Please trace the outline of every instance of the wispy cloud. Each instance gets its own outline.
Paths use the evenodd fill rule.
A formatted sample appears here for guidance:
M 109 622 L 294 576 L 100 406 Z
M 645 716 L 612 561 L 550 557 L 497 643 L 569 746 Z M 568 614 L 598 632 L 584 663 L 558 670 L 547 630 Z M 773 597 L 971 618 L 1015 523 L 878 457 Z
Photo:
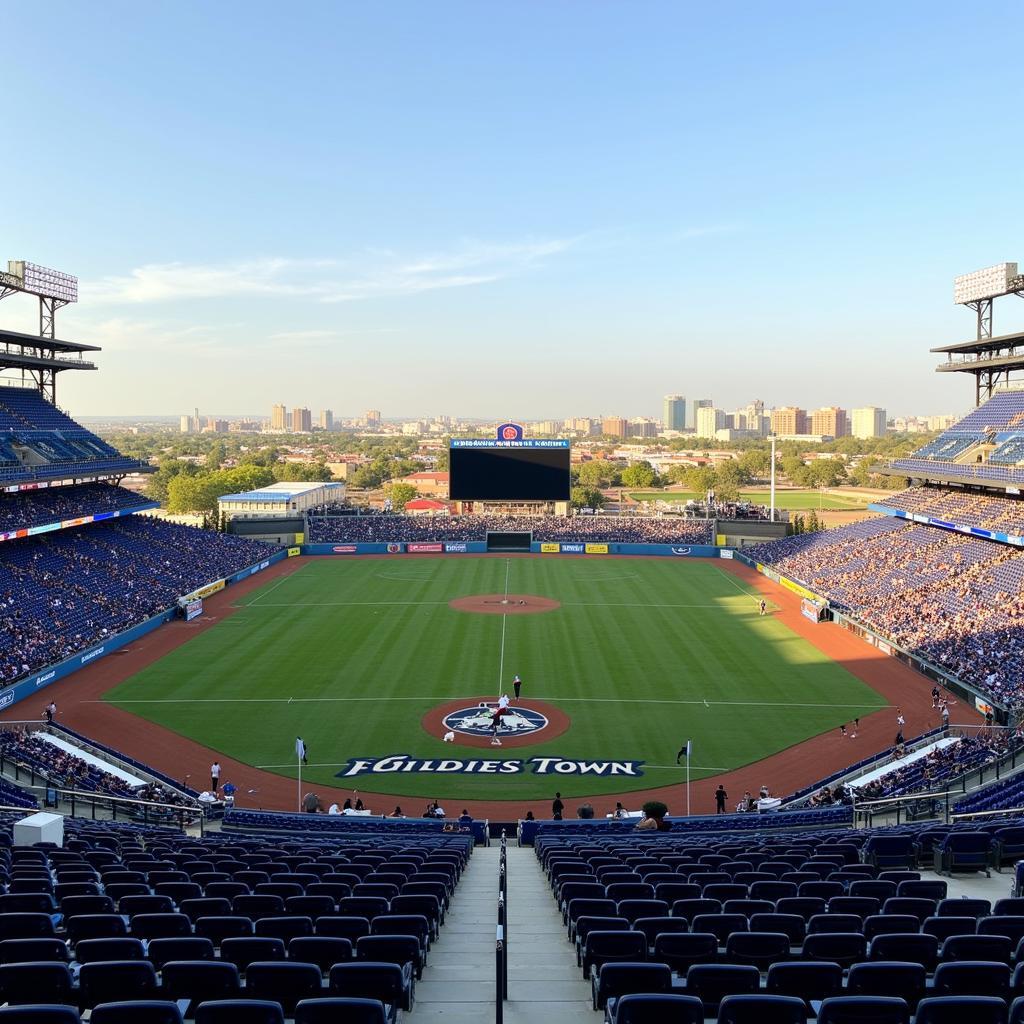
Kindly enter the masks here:
M 468 241 L 448 251 L 404 258 L 392 252 L 369 252 L 347 260 L 303 260 L 272 258 L 220 264 L 165 263 L 144 265 L 124 274 L 83 283 L 83 298 L 109 304 L 134 304 L 235 297 L 302 297 L 326 303 L 348 302 L 379 297 L 410 295 L 433 290 L 477 286 L 521 273 L 572 247 L 574 239 L 546 239 L 503 244 Z
M 670 238 L 674 241 L 684 241 L 712 236 L 730 234 L 738 232 L 741 228 L 739 224 L 724 223 L 720 224 L 690 226 L 671 233 Z

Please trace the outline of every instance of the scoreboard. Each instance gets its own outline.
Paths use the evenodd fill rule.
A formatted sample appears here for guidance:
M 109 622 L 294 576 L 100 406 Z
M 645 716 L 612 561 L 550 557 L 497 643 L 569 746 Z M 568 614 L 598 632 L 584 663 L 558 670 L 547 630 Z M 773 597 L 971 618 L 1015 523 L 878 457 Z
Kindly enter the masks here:
M 497 439 L 451 439 L 449 453 L 449 494 L 451 499 L 466 501 L 568 501 L 570 497 L 570 441 L 565 439 L 549 439 L 528 440 L 521 437 L 503 438 L 501 427 Z

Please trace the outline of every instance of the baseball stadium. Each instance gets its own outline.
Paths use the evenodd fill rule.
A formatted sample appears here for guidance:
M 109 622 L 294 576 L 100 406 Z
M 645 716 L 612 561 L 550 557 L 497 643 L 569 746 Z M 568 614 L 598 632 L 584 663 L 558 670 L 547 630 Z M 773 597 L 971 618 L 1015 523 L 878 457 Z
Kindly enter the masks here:
M 541 1019 L 778 1021 L 1024 1019 L 1024 927 L 1024 874 L 992 878 L 1024 856 L 1020 714 L 1024 701 L 1024 445 L 1023 334 L 991 336 L 993 300 L 1024 293 L 1016 263 L 957 278 L 956 301 L 979 314 L 975 340 L 936 348 L 940 371 L 974 376 L 976 408 L 912 455 L 876 468 L 906 485 L 871 504 L 867 519 L 797 534 L 773 498 L 756 516 L 706 502 L 700 515 L 581 515 L 570 507 L 572 440 L 534 437 L 514 420 L 449 443 L 451 514 L 428 517 L 359 508 L 331 495 L 297 512 L 289 544 L 271 543 L 246 530 L 187 527 L 153 514 L 158 504 L 124 483 L 153 468 L 118 451 L 60 407 L 60 375 L 97 370 L 98 347 L 59 337 L 58 311 L 79 297 L 74 276 L 15 260 L 0 277 L 0 298 L 17 294 L 39 301 L 39 335 L 0 330 L 0 800 L 0 1004 L 52 1003 L 46 1021 L 281 1021 L 434 1019 L 456 1012 L 444 971 L 483 947 L 488 994 L 474 996 L 458 1019 L 501 1019 L 533 940 L 525 921 L 550 920 L 542 956 L 567 958 Z M 483 939 L 461 916 L 486 903 Z M 229 500 L 268 502 L 258 491 Z

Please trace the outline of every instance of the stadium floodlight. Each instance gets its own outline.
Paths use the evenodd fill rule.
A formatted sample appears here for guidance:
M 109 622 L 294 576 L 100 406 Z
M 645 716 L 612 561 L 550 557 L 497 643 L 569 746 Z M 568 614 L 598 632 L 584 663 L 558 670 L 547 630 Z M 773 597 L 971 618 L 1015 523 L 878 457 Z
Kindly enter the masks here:
M 26 261 L 8 261 L 8 274 L 17 280 L 22 291 L 42 297 L 56 300 L 63 304 L 78 302 L 78 280 L 75 276 L 49 268 L 42 267 Z
M 1023 286 L 1018 270 L 1018 264 L 1007 262 L 956 277 L 954 281 L 954 303 L 959 304 L 969 304 L 1020 291 Z

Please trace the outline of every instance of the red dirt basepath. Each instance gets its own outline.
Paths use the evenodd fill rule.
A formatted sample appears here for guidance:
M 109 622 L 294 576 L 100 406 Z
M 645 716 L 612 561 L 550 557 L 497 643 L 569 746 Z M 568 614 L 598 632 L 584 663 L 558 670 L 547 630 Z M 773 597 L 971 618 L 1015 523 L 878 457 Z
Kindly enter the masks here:
M 297 557 L 276 563 L 270 568 L 204 600 L 204 616 L 190 624 L 176 619 L 121 650 L 88 666 L 40 692 L 38 706 L 28 699 L 1 713 L 0 721 L 39 720 L 45 703 L 56 701 L 59 722 L 179 779 L 190 776 L 189 782 L 195 789 L 205 789 L 209 766 L 214 759 L 221 761 L 221 780 L 230 780 L 239 788 L 238 806 L 283 810 L 297 810 L 297 781 L 244 764 L 100 700 L 103 694 L 201 632 L 233 614 L 235 601 L 256 589 L 300 570 L 311 558 Z M 800 598 L 738 562 L 721 559 L 718 566 L 778 605 L 777 615 L 790 628 L 904 711 L 908 738 L 939 724 L 929 696 L 932 682 L 836 625 L 812 623 L 800 613 Z M 894 708 L 884 708 L 862 719 L 858 739 L 842 738 L 834 730 L 747 766 L 691 784 L 691 813 L 713 813 L 713 790 L 723 783 L 734 807 L 746 789 L 755 792 L 766 783 L 774 793 L 786 794 L 892 745 L 896 727 Z M 633 809 L 649 798 L 664 800 L 673 814 L 685 813 L 685 795 L 680 768 L 680 783 L 627 794 L 573 797 L 569 806 L 591 802 L 599 817 L 613 808 L 617 797 Z M 475 817 L 502 821 L 523 817 L 529 809 L 539 818 L 548 816 L 548 801 L 449 801 L 450 806 L 466 807 Z M 371 793 L 373 810 L 385 813 L 399 803 L 408 811 L 418 807 L 422 797 Z M 969 705 L 950 702 L 953 724 L 978 724 L 980 717 Z M 315 785 L 324 805 L 351 795 L 352 790 Z M 624 556 L 587 556 L 612 559 Z M 552 794 L 559 783 L 552 779 Z

